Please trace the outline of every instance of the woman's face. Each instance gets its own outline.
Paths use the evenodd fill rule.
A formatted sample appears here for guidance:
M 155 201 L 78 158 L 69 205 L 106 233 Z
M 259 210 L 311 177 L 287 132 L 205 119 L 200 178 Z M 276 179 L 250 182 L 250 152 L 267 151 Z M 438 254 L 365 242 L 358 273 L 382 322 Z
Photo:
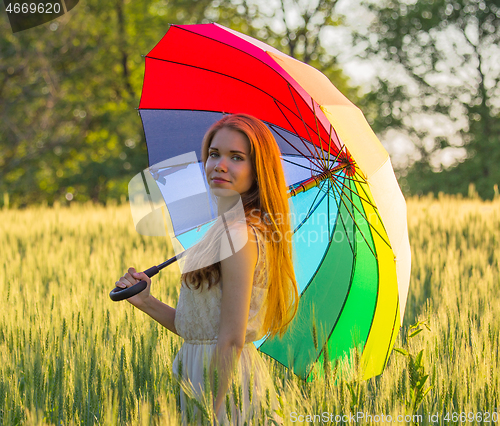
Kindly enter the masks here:
M 208 158 L 205 167 L 206 174 L 208 182 L 215 196 L 223 197 L 234 195 L 234 191 L 241 195 L 250 189 L 255 179 L 252 167 L 250 152 L 250 143 L 245 135 L 238 131 L 228 128 L 221 128 L 215 135 L 209 148 Z

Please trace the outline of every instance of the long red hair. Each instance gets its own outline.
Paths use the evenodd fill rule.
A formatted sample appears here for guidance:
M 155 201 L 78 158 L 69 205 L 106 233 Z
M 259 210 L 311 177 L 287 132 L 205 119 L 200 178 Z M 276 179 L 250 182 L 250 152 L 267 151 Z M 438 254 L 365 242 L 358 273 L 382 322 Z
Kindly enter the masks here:
M 226 116 L 211 126 L 205 135 L 202 144 L 202 162 L 207 163 L 209 148 L 216 133 L 224 127 L 241 132 L 249 140 L 251 162 L 256 180 L 248 192 L 241 195 L 247 222 L 259 229 L 266 238 L 266 260 L 268 285 L 267 310 L 263 326 L 270 336 L 282 335 L 297 312 L 299 298 L 293 264 L 293 254 L 290 210 L 285 179 L 280 157 L 280 150 L 271 132 L 263 122 L 248 114 L 234 114 Z M 188 285 L 198 289 L 203 281 L 208 281 L 208 289 L 220 280 L 220 261 L 207 267 L 182 274 L 181 279 Z

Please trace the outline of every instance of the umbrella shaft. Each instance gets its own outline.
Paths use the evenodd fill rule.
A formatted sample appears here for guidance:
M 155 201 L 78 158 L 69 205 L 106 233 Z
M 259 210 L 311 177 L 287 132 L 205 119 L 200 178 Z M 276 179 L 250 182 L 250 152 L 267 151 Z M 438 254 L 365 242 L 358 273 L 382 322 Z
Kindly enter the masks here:
M 312 177 L 292 186 L 289 187 L 289 191 L 288 194 L 290 198 L 297 195 L 300 193 L 305 192 L 314 187 L 318 187 L 320 183 L 326 179 L 333 177 L 333 173 L 342 169 L 346 168 L 347 164 L 340 164 L 335 167 L 331 169 L 327 170 L 320 174 Z

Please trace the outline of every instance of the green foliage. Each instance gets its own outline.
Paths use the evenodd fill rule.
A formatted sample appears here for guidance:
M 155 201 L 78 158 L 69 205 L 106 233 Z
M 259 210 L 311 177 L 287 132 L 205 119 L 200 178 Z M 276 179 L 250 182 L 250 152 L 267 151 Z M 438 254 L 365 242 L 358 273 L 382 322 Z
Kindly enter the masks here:
M 128 0 L 109 2 L 90 0 L 76 6 L 68 15 L 41 26 L 15 34 L 11 33 L 6 13 L 0 15 L 0 70 L 2 74 L 0 85 L 0 194 L 6 194 L 3 205 L 24 206 L 44 202 L 51 205 L 56 201 L 67 204 L 71 201 L 104 203 L 111 199 L 118 200 L 126 197 L 129 180 L 148 165 L 146 147 L 140 118 L 137 113 L 144 73 L 144 61 L 141 55 L 147 54 L 167 31 L 170 23 L 204 23 L 214 21 L 265 40 L 283 51 L 289 45 L 291 52 L 324 71 L 343 91 L 351 90 L 346 77 L 321 45 L 319 34 L 325 27 L 339 25 L 340 20 L 333 18 L 336 1 L 321 0 L 311 16 L 293 29 L 294 33 L 283 31 L 270 34 L 274 11 L 266 17 L 258 4 L 246 7 L 238 2 L 207 0 L 186 0 L 133 2 Z M 310 47 L 302 49 L 296 45 L 304 42 Z M 290 3 L 285 9 L 291 9 L 296 6 Z
M 142 131 L 134 109 L 139 99 L 143 61 L 140 55 L 153 43 L 144 36 L 139 42 L 131 42 L 135 26 L 144 24 L 137 19 L 124 21 L 123 3 L 104 4 L 96 1 L 79 5 L 69 16 L 15 35 L 10 34 L 6 16 L 1 16 L 2 39 L 0 43 L 2 62 L 6 77 L 1 88 L 0 114 L 4 124 L 0 128 L 1 191 L 10 193 L 15 204 L 24 205 L 44 200 L 51 204 L 56 200 L 66 201 L 66 197 L 79 201 L 93 200 L 103 202 L 108 198 L 116 198 L 125 193 L 129 177 L 145 163 L 145 147 L 141 143 Z
M 408 410 L 407 413 L 411 415 L 417 412 L 425 397 L 433 387 L 432 385 L 423 390 L 429 376 L 429 375 L 425 373 L 425 368 L 423 362 L 423 357 L 424 349 L 421 349 L 416 355 L 409 352 L 409 349 L 399 348 L 394 348 L 394 350 L 407 358 L 407 370 L 410 388 L 410 397 L 404 401 Z M 429 320 L 419 321 L 408 328 L 407 335 L 407 341 L 413 338 L 422 332 L 425 328 L 430 331 Z
M 500 170 L 497 166 L 500 160 L 499 135 L 500 94 L 498 90 L 500 78 L 496 65 L 500 60 L 500 0 L 425 0 L 421 1 L 385 0 L 381 2 L 366 2 L 374 18 L 366 33 L 357 35 L 356 41 L 367 46 L 362 57 L 371 61 L 382 60 L 390 64 L 390 71 L 385 75 L 379 75 L 374 89 L 362 101 L 363 107 L 376 132 L 383 135 L 389 130 L 399 129 L 410 138 L 417 151 L 417 160 L 409 170 L 400 170 L 402 188 L 408 195 L 442 191 L 448 193 L 466 195 L 469 183 L 474 183 L 482 199 L 492 199 L 494 195 L 493 185 L 500 183 Z M 454 164 L 441 165 L 441 157 L 446 153 L 458 156 Z

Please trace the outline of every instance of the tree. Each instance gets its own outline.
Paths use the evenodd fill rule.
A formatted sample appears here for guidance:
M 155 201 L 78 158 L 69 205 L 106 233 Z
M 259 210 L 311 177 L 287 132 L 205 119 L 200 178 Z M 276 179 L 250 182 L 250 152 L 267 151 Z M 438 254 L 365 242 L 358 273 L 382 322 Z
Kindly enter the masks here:
M 386 0 L 380 3 L 367 4 L 374 18 L 366 34 L 357 33 L 356 41 L 365 43 L 367 48 L 362 57 L 373 61 L 383 61 L 390 64 L 390 76 L 379 78 L 373 91 L 365 99 L 368 114 L 375 130 L 382 135 L 390 129 L 397 129 L 406 133 L 418 151 L 417 161 L 406 171 L 401 183 L 412 193 L 441 191 L 466 194 L 470 183 L 474 183 L 480 196 L 492 199 L 494 184 L 500 184 L 500 121 L 500 70 L 500 0 Z M 458 160 L 447 166 L 440 164 L 440 158 L 447 152 L 463 154 Z M 459 129 L 451 136 L 449 127 Z
M 139 2 L 116 0 L 109 2 L 88 0 L 57 20 L 16 34 L 11 33 L 6 15 L 0 16 L 0 123 L 0 193 L 8 193 L 14 205 L 24 206 L 45 201 L 49 203 L 67 200 L 105 202 L 126 194 L 129 180 L 147 166 L 147 152 L 140 120 L 135 110 L 139 104 L 144 68 L 143 55 L 147 54 L 168 30 L 168 23 L 202 23 L 214 21 L 262 39 L 323 70 L 344 91 L 350 90 L 348 81 L 337 66 L 333 57 L 321 45 L 320 34 L 324 29 L 341 21 L 333 17 L 336 0 L 318 0 L 317 6 L 298 9 L 303 20 L 292 26 L 284 18 L 297 4 L 277 3 L 278 10 L 271 8 L 263 12 L 261 4 L 238 3 L 227 0 L 158 0 Z M 271 24 L 275 13 L 281 13 L 284 24 L 279 32 Z
M 140 124 L 133 108 L 137 106 L 140 92 L 140 76 L 135 74 L 143 62 L 139 54 L 128 47 L 132 44 L 123 11 L 124 1 L 118 0 L 113 3 L 90 1 L 76 7 L 70 14 L 42 26 L 14 34 L 10 32 L 7 20 L 1 17 L 0 51 L 3 80 L 0 84 L 0 115 L 2 123 L 0 127 L 0 191 L 9 193 L 15 204 L 22 206 L 44 200 L 50 203 L 56 200 L 73 199 L 83 201 L 90 199 L 103 202 L 110 196 L 115 196 L 126 191 L 128 171 L 137 166 L 140 158 L 145 159 L 145 149 L 141 147 Z
M 236 22 L 233 17 L 232 26 L 239 23 L 239 30 L 265 42 L 290 56 L 314 67 L 323 72 L 341 92 L 354 102 L 359 101 L 358 88 L 353 85 L 338 63 L 336 54 L 342 51 L 344 47 L 338 44 L 329 46 L 325 40 L 327 33 L 336 27 L 344 25 L 345 18 L 337 11 L 339 0 L 277 0 L 266 3 L 258 1 L 242 0 L 237 9 L 241 16 L 241 20 Z

